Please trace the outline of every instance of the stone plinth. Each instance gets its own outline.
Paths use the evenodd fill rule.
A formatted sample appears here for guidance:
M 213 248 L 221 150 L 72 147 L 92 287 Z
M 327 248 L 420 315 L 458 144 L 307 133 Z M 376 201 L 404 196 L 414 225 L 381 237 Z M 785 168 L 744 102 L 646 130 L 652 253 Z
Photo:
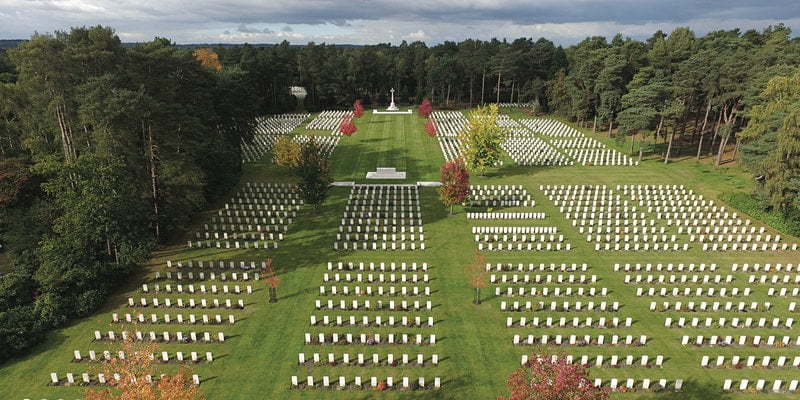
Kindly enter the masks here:
M 390 111 L 386 110 L 382 111 L 377 110 L 373 110 L 373 114 L 381 115 L 382 114 L 402 114 L 409 115 L 413 113 L 413 109 L 406 109 L 408 110 L 400 111 L 401 110 L 395 111 Z
M 406 172 L 400 172 L 396 171 L 396 168 L 387 168 L 379 168 L 374 172 L 368 172 L 365 179 L 406 179 Z

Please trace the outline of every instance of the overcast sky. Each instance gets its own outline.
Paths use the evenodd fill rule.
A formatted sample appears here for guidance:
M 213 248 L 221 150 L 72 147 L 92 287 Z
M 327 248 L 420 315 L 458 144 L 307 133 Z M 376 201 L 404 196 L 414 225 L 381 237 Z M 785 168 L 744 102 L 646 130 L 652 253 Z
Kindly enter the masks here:
M 668 32 L 679 26 L 689 26 L 699 36 L 713 30 L 738 28 L 759 30 L 782 22 L 793 30 L 793 36 L 800 34 L 800 5 L 798 0 L 427 0 L 418 1 L 373 0 L 108 0 L 0 0 L 0 39 L 29 38 L 34 32 L 47 33 L 76 26 L 103 25 L 113 27 L 124 42 L 150 41 L 155 37 L 165 37 L 177 43 L 275 43 L 286 40 L 293 44 L 304 44 L 310 41 L 343 44 L 369 44 L 421 40 L 431 45 L 450 40 L 532 37 L 544 37 L 565 46 L 594 35 L 610 37 L 617 33 L 643 40 L 659 29 Z

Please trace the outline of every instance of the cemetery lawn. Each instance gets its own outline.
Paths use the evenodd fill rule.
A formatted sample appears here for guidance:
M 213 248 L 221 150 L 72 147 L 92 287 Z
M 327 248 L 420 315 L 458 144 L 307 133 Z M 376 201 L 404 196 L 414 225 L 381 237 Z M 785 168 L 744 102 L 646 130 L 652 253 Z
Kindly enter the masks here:
M 507 158 L 503 166 L 488 170 L 487 177 L 471 177 L 472 185 L 523 185 L 537 204 L 523 210 L 547 213 L 547 219 L 528 223 L 499 221 L 478 223 L 466 219 L 464 207 L 456 207 L 457 214 L 449 217 L 434 188 L 420 188 L 426 251 L 334 251 L 333 246 L 350 188 L 334 187 L 327 202 L 316 210 L 304 206 L 277 250 L 187 249 L 186 243 L 228 199 L 224 199 L 197 218 L 182 237 L 157 252 L 98 313 L 54 332 L 28 355 L 0 365 L 0 399 L 70 399 L 82 397 L 83 387 L 48 387 L 50 372 L 79 374 L 97 370 L 96 365 L 72 362 L 73 351 L 116 350 L 118 345 L 92 342 L 94 331 L 123 330 L 119 325 L 110 325 L 111 313 L 130 313 L 127 297 L 156 297 L 141 293 L 141 283 L 155 284 L 155 271 L 166 271 L 166 261 L 209 260 L 260 261 L 270 257 L 280 276 L 277 303 L 268 303 L 265 281 L 252 282 L 255 292 L 247 297 L 245 310 L 209 310 L 208 314 L 235 314 L 237 321 L 233 326 L 144 325 L 127 330 L 226 332 L 225 344 L 161 344 L 159 351 L 214 352 L 214 362 L 189 365 L 202 378 L 201 391 L 208 399 L 490 399 L 507 394 L 506 376 L 519 366 L 521 354 L 530 354 L 530 347 L 512 346 L 512 335 L 648 335 L 646 347 L 565 347 L 554 351 L 573 355 L 638 356 L 665 356 L 664 368 L 590 368 L 591 378 L 637 378 L 684 380 L 683 393 L 628 393 L 611 395 L 616 399 L 756 399 L 766 395 L 721 393 L 722 380 L 798 380 L 797 369 L 706 369 L 699 366 L 702 355 L 748 356 L 800 356 L 800 349 L 717 348 L 681 346 L 679 338 L 684 335 L 787 335 L 798 337 L 798 329 L 665 329 L 663 318 L 677 314 L 649 312 L 650 301 L 716 301 L 709 298 L 635 297 L 636 286 L 623 284 L 624 272 L 613 272 L 614 263 L 717 263 L 717 274 L 734 274 L 734 282 L 724 287 L 746 288 L 748 273 L 730 272 L 731 263 L 799 263 L 797 252 L 702 252 L 696 244 L 688 252 L 598 252 L 543 194 L 538 185 L 557 184 L 621 185 L 626 184 L 681 184 L 716 201 L 721 192 L 750 190 L 749 178 L 736 167 L 718 169 L 686 160 L 665 165 L 655 158 L 635 167 L 517 167 Z M 304 345 L 304 332 L 379 333 L 402 332 L 415 333 L 414 328 L 309 328 L 310 315 L 337 314 L 313 309 L 328 262 L 428 263 L 434 311 L 409 313 L 434 317 L 435 327 L 424 332 L 437 334 L 436 345 L 385 347 Z M 484 252 L 488 263 L 588 263 L 587 275 L 598 275 L 597 287 L 608 287 L 609 298 L 495 298 L 493 284 L 482 290 L 482 305 L 471 305 L 473 292 L 462 269 L 471 262 L 476 246 L 471 233 L 472 225 L 556 226 L 573 248 L 568 252 Z M 425 121 L 414 115 L 373 115 L 369 112 L 355 122 L 359 130 L 350 138 L 343 137 L 333 156 L 334 180 L 365 183 L 364 175 L 378 167 L 394 167 L 409 174 L 404 183 L 438 180 L 442 156 L 436 140 L 430 140 L 421 127 Z M 633 327 L 617 329 L 559 329 L 505 328 L 505 319 L 533 314 L 500 312 L 500 301 L 620 301 L 620 313 L 569 313 L 568 317 L 633 317 Z M 441 390 L 391 391 L 290 390 L 293 374 L 303 380 L 313 374 L 319 386 L 323 375 L 348 377 L 361 376 L 368 385 L 370 376 L 393 376 L 398 387 L 402 376 L 425 376 L 427 386 L 433 386 L 433 377 L 442 377 Z M 338 353 L 350 353 L 439 354 L 439 367 L 298 366 L 298 353 Z M 684 317 L 797 318 L 786 310 L 792 298 L 767 297 L 766 287 L 754 286 L 751 297 L 718 299 L 722 301 L 772 302 L 772 313 L 679 313 Z M 245 182 L 292 182 L 285 172 L 269 163 L 269 155 L 257 163 L 246 165 L 240 186 Z M 158 374 L 174 371 L 177 365 L 158 365 Z M 796 396 L 772 394 L 770 400 L 796 398 Z M 615 148 L 602 134 L 592 136 Z M 539 318 L 565 314 L 541 312 Z M 799 242 L 799 238 L 785 237 L 787 243 Z M 165 309 L 137 311 L 165 313 Z M 168 309 L 175 314 L 191 311 Z

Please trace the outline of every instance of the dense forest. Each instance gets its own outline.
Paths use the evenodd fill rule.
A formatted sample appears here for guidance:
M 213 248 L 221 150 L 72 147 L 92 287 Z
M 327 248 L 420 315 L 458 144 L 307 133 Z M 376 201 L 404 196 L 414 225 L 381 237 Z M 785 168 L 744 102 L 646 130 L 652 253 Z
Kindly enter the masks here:
M 623 142 L 657 145 L 665 162 L 679 155 L 699 158 L 713 154 L 716 165 L 739 157 L 757 179 L 757 197 L 763 209 L 778 210 L 797 227 L 800 213 L 800 116 L 800 40 L 791 38 L 789 28 L 779 25 L 759 31 L 715 31 L 698 38 L 689 28 L 678 28 L 669 34 L 659 31 L 646 40 L 591 37 L 565 49 L 546 39 L 445 42 L 431 47 L 421 42 L 354 47 L 321 44 L 258 46 L 225 46 L 199 52 L 160 39 L 125 47 L 111 29 L 103 27 L 79 28 L 50 35 L 37 35 L 10 50 L 0 50 L 0 261 L 0 344 L 0 359 L 20 353 L 40 340 L 47 331 L 93 311 L 107 295 L 156 246 L 182 230 L 194 215 L 236 183 L 241 168 L 240 143 L 253 137 L 254 116 L 303 108 L 309 111 L 349 108 L 357 98 L 372 106 L 388 104 L 388 88 L 395 87 L 400 103 L 413 105 L 429 98 L 436 108 L 462 108 L 489 102 L 529 104 L 536 113 L 554 113 Z M 304 86 L 308 94 L 301 105 L 290 93 L 291 86 Z

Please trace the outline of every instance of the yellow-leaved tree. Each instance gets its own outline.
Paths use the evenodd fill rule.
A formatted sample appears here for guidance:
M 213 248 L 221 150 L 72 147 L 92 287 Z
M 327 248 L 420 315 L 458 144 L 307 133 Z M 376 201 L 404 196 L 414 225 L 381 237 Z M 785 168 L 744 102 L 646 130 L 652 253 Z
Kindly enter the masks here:
M 469 124 L 459 133 L 462 153 L 468 169 L 484 177 L 486 168 L 495 164 L 500 161 L 503 151 L 500 145 L 507 133 L 507 129 L 496 125 L 499 110 L 496 105 L 480 106 L 469 114 Z
M 156 346 L 150 343 L 144 344 L 138 344 L 129 339 L 123 343 L 122 348 L 125 354 L 125 358 L 113 358 L 102 366 L 101 372 L 106 378 L 107 386 L 98 388 L 87 388 L 84 395 L 84 400 L 200 400 L 204 399 L 200 394 L 198 388 L 192 381 L 192 372 L 186 367 L 182 367 L 176 374 L 160 376 L 156 375 L 154 360 L 151 356 L 156 351 Z M 147 379 L 149 375 L 152 379 Z
M 291 169 L 293 169 L 299 165 L 301 150 L 299 145 L 289 136 L 283 136 L 278 139 L 273 147 L 274 162 L 279 165 Z
M 201 64 L 204 67 L 212 68 L 218 71 L 222 70 L 222 65 L 217 54 L 213 50 L 209 48 L 198 48 L 193 51 L 193 54 L 195 57 Z

